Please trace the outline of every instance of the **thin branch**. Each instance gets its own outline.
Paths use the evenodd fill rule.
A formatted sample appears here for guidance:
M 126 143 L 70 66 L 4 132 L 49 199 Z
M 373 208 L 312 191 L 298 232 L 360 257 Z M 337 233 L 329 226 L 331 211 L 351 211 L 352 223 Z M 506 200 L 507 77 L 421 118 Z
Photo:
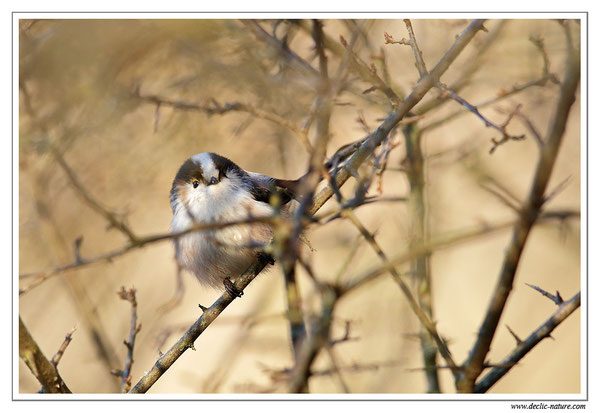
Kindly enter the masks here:
M 94 257 L 88 258 L 79 257 L 72 263 L 60 266 L 48 271 L 21 274 L 18 278 L 23 279 L 33 278 L 35 280 L 25 286 L 19 289 L 19 295 L 25 294 L 55 275 L 69 271 L 104 262 L 111 262 L 116 258 L 121 256 L 133 250 L 144 246 L 163 241 L 176 239 L 189 233 L 200 231 L 206 231 L 225 228 L 231 226 L 251 224 L 261 222 L 272 222 L 276 219 L 277 215 L 263 217 L 251 217 L 237 221 L 208 223 L 198 223 L 185 230 L 174 232 L 135 238 L 136 242 L 130 242 L 122 247 Z
M 478 382 L 474 386 L 473 393 L 485 393 L 509 371 L 518 362 L 541 341 L 545 338 L 549 337 L 553 330 L 559 325 L 580 306 L 580 292 L 570 299 L 561 303 L 557 311 L 545 322 L 533 332 L 524 340 L 518 344 L 516 348 L 498 364 L 501 366 L 494 368 Z
M 416 38 L 414 33 L 410 19 L 404 19 L 404 22 L 408 31 L 410 40 L 409 43 L 413 51 L 415 57 L 415 61 L 420 77 L 421 77 L 427 74 L 427 70 L 426 65 L 423 59 L 422 53 L 417 44 Z
M 46 358 L 22 321 L 21 317 L 19 317 L 19 355 L 42 386 L 45 393 L 71 393 L 71 392 L 59 374 L 55 365 Z
M 564 301 L 559 292 L 557 290 L 555 296 L 539 287 L 528 283 L 524 283 L 528 286 L 542 294 L 544 296 L 548 298 L 552 301 L 557 305 L 561 305 Z
M 544 145 L 543 139 L 541 135 L 531 120 L 519 110 L 515 114 L 516 117 L 521 120 L 536 140 L 537 143 L 540 148 Z
M 365 62 L 355 53 L 351 51 L 351 59 L 352 67 L 359 75 L 362 79 L 373 85 L 373 87 L 381 91 L 390 101 L 393 107 L 397 107 L 400 103 L 401 99 L 391 87 L 378 75 L 374 65 L 369 65 Z M 340 37 L 340 41 L 342 45 L 346 50 L 350 50 L 346 41 L 341 35 Z M 362 93 L 365 94 L 371 89 L 368 89 Z
M 478 333 L 478 336 L 464 364 L 464 374 L 457 382 L 457 388 L 459 392 L 472 392 L 475 381 L 481 373 L 485 359 L 488 353 L 500 319 L 513 286 L 514 280 L 524 247 L 531 229 L 540 216 L 540 212 L 544 202 L 544 196 L 562 140 L 571 107 L 574 102 L 580 79 L 580 66 L 579 51 L 568 49 L 566 74 L 561 86 L 560 95 L 548 131 L 548 136 L 543 147 L 529 194 L 519 220 L 513 229 L 513 236 L 507 250 L 500 274 L 493 295 Z
M 484 20 L 474 20 L 462 33 L 430 73 L 421 78 L 409 96 L 401 102 L 396 111 L 389 115 L 379 127 L 370 135 L 359 142 L 352 144 L 351 149 L 357 146 L 356 151 L 336 175 L 335 186 L 339 188 L 358 168 L 373 152 L 383 141 L 391 131 L 426 94 L 435 84 L 452 63 L 473 38 L 477 32 L 483 28 Z M 309 212 L 313 214 L 333 195 L 334 191 L 330 183 L 316 195 L 312 208 Z
M 431 72 L 420 80 L 411 94 L 400 104 L 398 109 L 387 118 L 373 134 L 366 138 L 354 154 L 336 175 L 335 180 L 336 186 L 340 187 L 363 162 L 368 158 L 396 125 L 423 97 L 434 85 L 436 80 L 444 73 L 461 52 L 470 42 L 478 31 L 482 29 L 484 20 L 474 20 L 457 39 Z M 225 292 L 211 307 L 207 309 L 170 350 L 159 358 L 155 364 L 134 387 L 130 392 L 134 393 L 145 393 L 162 375 L 193 343 L 218 315 L 233 301 L 234 297 Z M 242 291 L 268 263 L 260 259 L 235 281 L 235 286 L 238 291 Z M 314 215 L 333 194 L 335 190 L 329 184 L 316 195 L 311 205 L 307 208 L 306 213 L 310 216 Z M 297 384 L 289 387 L 294 389 L 298 388 Z M 304 343 L 310 341 L 305 339 Z
M 393 36 L 389 34 L 386 32 L 384 32 L 384 36 L 385 44 L 397 44 L 411 46 L 411 42 L 403 37 L 401 40 L 394 40 Z
M 510 114 L 507 119 L 502 125 L 498 125 L 492 122 L 482 115 L 477 108 L 461 97 L 442 83 L 438 83 L 438 88 L 441 90 L 454 100 L 462 105 L 482 120 L 486 127 L 490 127 L 499 131 L 502 135 L 501 140 L 496 140 L 492 138 L 493 147 L 490 150 L 490 154 L 494 152 L 497 147 L 511 140 L 521 140 L 525 139 L 525 135 L 521 135 L 517 136 L 508 134 L 506 128 L 513 117 L 518 108 Z
M 500 90 L 496 96 L 476 105 L 480 109 L 495 104 L 532 87 L 538 86 L 541 87 L 546 86 L 549 81 L 556 84 L 559 83 L 555 75 L 549 71 L 549 64 L 547 61 L 548 56 L 542 43 L 537 43 L 533 42 L 541 53 L 544 63 L 541 76 L 537 79 L 515 86 L 508 90 Z M 463 69 L 462 73 L 464 77 L 453 83 L 449 88 L 457 93 L 465 86 L 477 67 L 479 58 L 482 54 L 478 54 L 478 58 L 474 59 L 467 69 Z M 424 126 L 421 131 L 429 130 L 447 124 L 447 122 L 457 117 L 466 113 L 464 110 L 459 110 L 439 120 Z M 444 102 L 448 98 L 441 95 L 440 97 L 422 105 L 415 111 L 419 114 L 424 114 Z M 494 33 L 490 35 L 486 41 L 486 45 L 482 49 L 487 50 L 496 37 L 502 26 L 498 26 Z M 541 140 L 540 135 L 530 121 L 526 121 L 527 125 L 539 144 Z
M 131 243 L 137 242 L 137 239 L 133 232 L 117 215 L 101 205 L 85 187 L 79 180 L 77 176 L 57 149 L 51 147 L 51 152 L 54 157 L 65 173 L 73 187 L 77 190 L 77 192 L 89 206 L 106 219 L 110 224 L 110 226 L 120 231 L 127 236 Z M 76 262 L 79 257 L 76 256 Z
M 128 341 L 123 341 L 127 349 L 127 355 L 125 363 L 125 367 L 121 374 L 122 385 L 121 386 L 121 393 L 127 393 L 131 387 L 131 374 L 133 362 L 133 357 L 135 341 L 137 334 L 140 332 L 142 325 L 137 323 L 137 306 L 136 291 L 134 287 L 128 290 L 121 286 L 121 290 L 117 292 L 117 293 L 121 299 L 129 302 L 131 306 L 131 316 L 129 337 Z
M 402 164 L 406 166 L 406 174 L 410 187 L 410 194 L 408 202 L 408 219 L 410 223 L 409 248 L 413 248 L 426 242 L 428 237 L 427 228 L 425 172 L 426 165 L 422 150 L 422 135 L 417 128 L 410 126 L 403 128 L 406 157 Z M 418 304 L 428 318 L 433 318 L 433 311 L 432 288 L 430 268 L 430 258 L 428 254 L 415 258 L 411 263 L 411 271 L 416 281 Z M 426 367 L 437 365 L 437 355 L 435 349 L 436 345 L 441 350 L 440 344 L 445 345 L 444 341 L 435 333 L 434 335 L 422 324 L 420 337 L 423 360 Z M 426 369 L 427 393 L 441 393 L 438 371 L 434 369 Z M 452 369 L 453 374 L 457 375 L 457 369 Z
M 236 297 L 225 291 L 210 307 L 205 309 L 202 315 L 167 352 L 161 355 L 154 365 L 138 382 L 130 391 L 130 393 L 146 393 L 150 388 L 178 359 L 186 350 L 194 348 L 194 342 L 226 308 Z M 236 280 L 234 284 L 236 290 L 242 292 L 250 283 L 264 268 L 271 261 L 266 257 L 260 256 L 258 260 L 253 264 L 241 275 Z
M 51 362 L 56 368 L 66 350 L 68 346 L 72 340 L 72 336 L 76 329 L 76 327 L 73 327 L 67 335 L 66 335 L 64 340 L 58 350 L 52 358 Z
M 311 375 L 311 366 L 318 353 L 330 340 L 330 328 L 334 309 L 338 296 L 334 289 L 329 287 L 323 286 L 321 290 L 321 295 L 322 305 L 321 312 L 317 318 L 311 325 L 311 333 L 302 343 L 298 357 L 294 367 L 291 372 L 288 382 L 288 392 L 293 393 L 308 392 L 308 380 Z
M 237 102 L 229 102 L 221 104 L 212 98 L 209 103 L 201 104 L 177 100 L 173 100 L 168 98 L 150 94 L 142 94 L 138 87 L 133 90 L 133 96 L 143 101 L 155 104 L 157 109 L 164 106 L 172 107 L 179 110 L 194 111 L 202 112 L 208 115 L 223 115 L 232 112 L 243 112 L 248 113 L 258 118 L 269 121 L 285 128 L 297 135 L 300 141 L 310 154 L 313 148 L 308 139 L 307 131 L 294 123 L 276 114 L 264 110 L 248 104 Z
M 319 74 L 313 67 L 300 57 L 289 49 L 286 44 L 268 33 L 254 20 L 248 20 L 244 19 L 239 21 L 247 28 L 251 31 L 258 40 L 266 44 L 271 48 L 277 51 L 281 57 L 281 61 L 293 69 L 299 72 L 304 77 L 313 80 L 319 79 Z
M 380 258 L 390 270 L 388 270 L 404 294 L 408 301 L 409 305 L 423 326 L 432 337 L 442 356 L 454 374 L 458 374 L 458 368 L 446 344 L 437 331 L 435 324 L 423 310 L 413 295 L 409 288 L 376 241 L 372 234 L 367 230 L 352 211 L 346 210 L 343 214 L 360 232 Z
M 519 221 L 511 220 L 492 225 L 486 224 L 473 228 L 449 233 L 432 237 L 424 244 L 411 249 L 394 257 L 390 257 L 388 262 L 364 273 L 341 285 L 338 288 L 340 295 L 344 296 L 349 293 L 378 278 L 392 269 L 400 265 L 411 261 L 418 257 L 431 254 L 435 251 L 472 240 L 504 230 L 515 226 Z M 542 214 L 538 219 L 537 223 L 556 218 L 554 214 Z

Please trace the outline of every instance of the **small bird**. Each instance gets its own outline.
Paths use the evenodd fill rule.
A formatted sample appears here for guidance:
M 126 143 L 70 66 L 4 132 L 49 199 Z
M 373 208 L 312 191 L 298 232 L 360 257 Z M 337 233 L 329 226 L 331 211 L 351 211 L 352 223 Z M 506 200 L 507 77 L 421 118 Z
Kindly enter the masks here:
M 233 222 L 251 218 L 262 218 L 272 216 L 274 211 L 271 201 L 274 194 L 279 195 L 279 214 L 289 215 L 290 201 L 295 198 L 302 178 L 295 180 L 276 179 L 262 174 L 246 171 L 227 158 L 211 152 L 203 152 L 195 155 L 185 161 L 175 176 L 170 194 L 170 201 L 173 212 L 171 227 L 174 233 L 186 230 L 197 224 L 204 224 Z M 232 282 L 252 264 L 271 240 L 273 235 L 273 226 L 265 222 L 258 222 L 249 224 L 229 226 L 212 230 L 193 231 L 175 239 L 175 251 L 177 260 L 182 267 L 195 275 L 202 284 L 216 288 L 223 287 L 233 296 L 241 295 Z

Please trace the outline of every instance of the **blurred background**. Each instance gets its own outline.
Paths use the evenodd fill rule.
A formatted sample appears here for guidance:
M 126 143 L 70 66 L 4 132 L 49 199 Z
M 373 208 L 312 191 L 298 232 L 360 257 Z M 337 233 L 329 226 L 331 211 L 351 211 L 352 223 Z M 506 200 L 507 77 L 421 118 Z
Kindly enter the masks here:
M 106 209 L 119 215 L 137 235 L 168 233 L 171 216 L 169 189 L 180 164 L 196 153 L 210 151 L 226 156 L 245 169 L 291 180 L 306 172 L 309 155 L 297 137 L 283 126 L 238 111 L 214 115 L 152 103 L 143 96 L 159 96 L 167 100 L 199 104 L 243 102 L 300 125 L 309 113 L 316 94 L 314 77 L 282 62 L 282 54 L 259 39 L 239 20 L 24 20 L 20 20 L 19 263 L 19 274 L 49 270 L 74 261 L 74 242 L 81 237 L 80 256 L 91 257 L 120 248 L 128 240 L 84 201 L 48 148 L 59 151 L 85 189 Z M 76 326 L 73 339 L 58 366 L 62 377 L 74 393 L 119 393 L 120 381 L 109 372 L 124 367 L 131 307 L 115 293 L 123 286 L 137 289 L 138 317 L 143 326 L 136 342 L 132 378 L 134 384 L 201 314 L 198 304 L 209 306 L 221 293 L 200 286 L 190 274 L 182 273 L 183 293 L 177 303 L 178 277 L 170 241 L 139 248 L 114 260 L 58 275 L 19 297 L 19 314 L 48 359 L 57 351 L 67 332 Z M 427 232 L 432 235 L 506 221 L 516 214 L 481 186 L 489 178 L 501 183 L 522 201 L 528 193 L 538 156 L 537 143 L 523 123 L 515 119 L 507 127 L 512 135 L 526 134 L 526 140 L 506 142 L 490 154 L 491 140 L 500 136 L 455 102 L 449 100 L 418 120 L 425 159 Z M 195 343 L 196 351 L 187 351 L 149 391 L 153 393 L 244 393 L 284 391 L 279 373 L 293 365 L 282 270 L 278 266 L 259 276 Z M 418 322 L 395 283 L 387 274 L 341 300 L 334 313 L 333 334 L 342 337 L 348 324 L 352 339 L 334 346 L 342 378 L 352 393 L 422 393 L 426 391 Z M 441 79 L 446 85 L 460 79 L 473 63 L 476 68 L 460 95 L 475 105 L 544 77 L 544 55 L 529 38 L 542 39 L 552 73 L 562 80 L 567 46 L 562 25 L 550 20 L 490 20 Z M 506 324 L 523 339 L 556 311 L 553 303 L 525 285 L 530 283 L 569 298 L 580 290 L 580 224 L 578 219 L 536 226 L 527 242 L 513 289 L 487 359 L 497 363 L 516 346 Z M 431 258 L 432 299 L 437 326 L 457 361 L 463 361 L 472 345 L 491 296 L 510 237 L 508 230 L 435 252 Z M 492 389 L 493 393 L 580 393 L 581 322 L 578 310 L 532 351 Z M 325 33 L 338 44 L 340 35 L 349 41 L 359 27 L 355 53 L 387 80 L 399 94 L 407 94 L 419 79 L 410 46 L 384 43 L 384 31 L 398 39 L 408 36 L 402 20 L 323 20 Z M 367 245 L 355 246 L 359 233 L 343 219 L 308 230 L 307 235 L 315 251 L 302 250 L 319 279 L 332 281 L 351 255 L 353 259 L 341 278 L 349 280 L 381 264 Z M 372 86 L 350 72 L 348 86 L 336 98 L 331 120 L 328 153 L 373 131 L 390 110 L 389 103 L 379 91 L 364 92 Z M 545 208 L 580 210 L 580 100 L 572 106 L 565 136 L 549 186 L 553 188 L 568 178 L 567 184 Z M 548 80 L 480 109 L 485 116 L 500 125 L 517 105 L 544 136 L 560 89 Z M 356 213 L 391 257 L 407 249 L 410 230 L 406 203 L 382 202 L 360 207 Z M 431 69 L 470 21 L 464 20 L 412 20 L 415 33 L 427 66 Z M 286 38 L 289 49 L 317 69 L 309 21 L 259 21 L 260 26 L 275 39 Z M 401 134 L 397 134 L 398 147 L 392 151 L 380 190 L 387 197 L 407 197 L 409 186 L 402 169 L 405 150 Z M 308 389 L 313 393 L 338 393 L 344 391 L 327 355 L 317 357 Z M 305 312 L 314 307 L 315 287 L 301 268 L 298 277 Z M 18 390 L 23 393 L 38 392 L 40 385 L 21 360 Z M 455 392 L 451 373 L 441 370 L 442 391 Z M 334 73 L 342 57 L 328 50 L 330 73 Z M 432 89 L 422 104 L 440 95 Z M 330 210 L 336 205 L 331 200 L 323 209 Z M 378 195 L 377 184 L 368 194 Z M 352 180 L 343 189 L 352 191 Z

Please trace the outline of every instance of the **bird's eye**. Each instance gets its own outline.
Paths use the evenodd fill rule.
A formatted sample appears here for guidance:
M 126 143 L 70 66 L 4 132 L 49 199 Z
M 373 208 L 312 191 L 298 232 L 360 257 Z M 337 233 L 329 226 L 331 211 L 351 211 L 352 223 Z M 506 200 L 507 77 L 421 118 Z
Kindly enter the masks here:
M 195 179 L 192 182 L 193 188 L 197 188 L 199 185 L 199 181 Z
M 217 182 L 218 184 L 218 179 L 215 177 L 211 177 L 210 182 L 208 182 L 212 185 L 216 184 Z

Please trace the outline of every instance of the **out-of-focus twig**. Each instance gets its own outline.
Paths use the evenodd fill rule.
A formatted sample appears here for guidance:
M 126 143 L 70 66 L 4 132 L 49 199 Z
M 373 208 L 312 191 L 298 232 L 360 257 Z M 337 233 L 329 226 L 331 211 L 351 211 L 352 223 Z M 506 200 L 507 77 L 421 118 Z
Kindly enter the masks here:
M 130 242 L 122 247 L 97 256 L 88 258 L 80 257 L 73 262 L 65 265 L 60 266 L 48 271 L 22 274 L 18 277 L 22 280 L 31 278 L 34 280 L 27 285 L 19 289 L 19 295 L 27 293 L 48 279 L 58 274 L 96 264 L 104 262 L 109 262 L 116 258 L 124 255 L 135 249 L 151 244 L 168 240 L 175 239 L 192 232 L 219 229 L 237 225 L 253 224 L 259 222 L 271 222 L 276 216 L 268 217 L 252 217 L 242 220 L 227 222 L 207 223 L 198 223 L 185 230 L 178 232 L 161 234 L 135 238 L 135 242 Z
M 77 191 L 77 192 L 89 206 L 106 219 L 110 224 L 110 226 L 117 229 L 127 236 L 131 243 L 135 243 L 138 241 L 134 233 L 122 219 L 119 219 L 115 213 L 110 211 L 99 202 L 85 187 L 79 180 L 76 174 L 68 164 L 60 152 L 56 148 L 51 147 L 52 154 L 67 176 L 70 182 Z
M 151 94 L 142 94 L 139 88 L 135 88 L 133 92 L 133 96 L 143 101 L 155 104 L 159 108 L 162 106 L 168 106 L 179 110 L 196 111 L 204 113 L 208 115 L 221 115 L 232 112 L 243 112 L 248 113 L 258 118 L 269 121 L 285 128 L 296 134 L 303 145 L 310 154 L 313 149 L 308 139 L 307 131 L 297 125 L 293 122 L 274 113 L 263 110 L 252 105 L 239 102 L 229 102 L 222 104 L 213 99 L 208 102 L 203 104 L 170 99 L 165 97 Z
M 555 83 L 557 82 L 556 76 L 549 71 L 549 63 L 546 62 L 547 58 L 547 54 L 542 43 L 534 43 L 541 52 L 544 62 L 542 73 L 539 78 L 514 86 L 508 90 L 504 89 L 499 91 L 497 95 L 478 104 L 474 105 L 476 108 L 481 109 L 500 102 L 510 97 L 525 91 L 533 87 L 541 87 L 546 86 L 548 82 Z M 422 132 L 431 130 L 446 124 L 447 122 L 467 113 L 465 110 L 458 110 L 443 118 L 422 127 Z M 428 112 L 450 96 L 441 94 L 439 98 L 422 105 L 415 111 L 418 114 L 423 114 Z M 468 82 L 460 80 L 450 85 L 449 89 L 458 93 Z M 541 141 L 540 135 L 535 128 L 530 122 L 526 122 L 528 127 L 538 142 Z M 469 71 L 462 71 L 463 75 Z M 516 113 L 516 116 L 520 117 L 520 113 Z M 479 60 L 474 58 L 474 62 Z M 471 74 L 466 78 L 470 78 Z
M 409 288 L 376 241 L 372 234 L 368 231 L 351 210 L 346 210 L 343 215 L 358 229 L 369 244 L 382 260 L 388 267 L 390 273 L 398 284 L 408 301 L 409 305 L 423 326 L 432 337 L 440 352 L 447 364 L 454 374 L 458 374 L 458 368 L 452 357 L 450 351 L 443 340 L 438 333 L 435 324 L 423 310 L 417 300 L 413 295 Z

